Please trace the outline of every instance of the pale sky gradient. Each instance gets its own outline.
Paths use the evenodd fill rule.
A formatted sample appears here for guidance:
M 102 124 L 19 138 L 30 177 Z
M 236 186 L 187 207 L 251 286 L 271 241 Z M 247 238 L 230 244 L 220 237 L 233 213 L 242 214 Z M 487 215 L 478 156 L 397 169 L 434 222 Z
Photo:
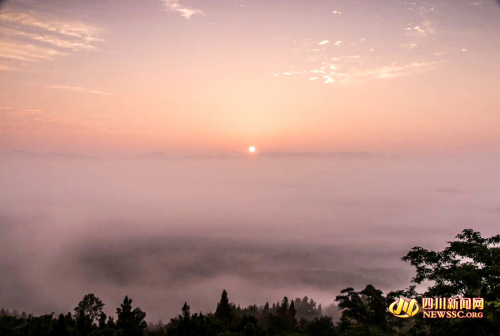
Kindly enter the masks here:
M 320 1 L 221 0 L 217 1 L 185 0 L 92 0 L 84 1 L 50 0 L 3 1 L 0 10 L 0 151 L 70 152 L 105 155 L 163 151 L 174 154 L 241 152 L 254 145 L 261 151 L 366 151 L 380 153 L 491 153 L 500 149 L 500 94 L 500 6 L 494 0 L 376 1 L 358 0 Z

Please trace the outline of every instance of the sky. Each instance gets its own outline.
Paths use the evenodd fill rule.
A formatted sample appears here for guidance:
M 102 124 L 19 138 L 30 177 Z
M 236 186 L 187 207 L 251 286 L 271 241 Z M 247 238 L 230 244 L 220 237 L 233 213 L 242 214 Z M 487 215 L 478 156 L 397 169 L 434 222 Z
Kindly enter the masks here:
M 185 0 L 91 0 L 87 1 L 37 0 L 2 1 L 0 11 L 0 151 L 66 152 L 94 155 L 127 155 L 159 151 L 177 155 L 245 152 L 252 144 L 260 152 L 306 152 L 365 151 L 383 154 L 416 153 L 432 154 L 497 152 L 500 147 L 500 99 L 497 93 L 500 82 L 500 5 L 494 0 L 377 1 L 353 0 L 274 1 L 250 0 L 191 1 Z

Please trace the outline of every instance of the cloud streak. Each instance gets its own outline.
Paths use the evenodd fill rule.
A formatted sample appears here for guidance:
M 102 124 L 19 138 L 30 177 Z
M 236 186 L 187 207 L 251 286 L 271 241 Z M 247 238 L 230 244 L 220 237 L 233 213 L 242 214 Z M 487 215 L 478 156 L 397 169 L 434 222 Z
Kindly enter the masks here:
M 69 53 L 60 51 L 53 49 L 39 46 L 31 44 L 21 44 L 13 42 L 0 41 L 0 58 L 2 58 L 27 62 L 34 62 L 42 60 L 49 60 L 51 61 L 60 56 L 68 56 Z
M 0 21 L 25 27 L 37 28 L 43 31 L 49 32 L 69 37 L 80 39 L 89 42 L 101 42 L 104 40 L 96 36 L 102 30 L 94 26 L 79 22 L 71 21 L 63 21 L 47 17 L 42 14 L 30 12 L 30 13 L 7 12 L 0 15 Z
M 189 7 L 183 5 L 178 1 L 180 0 L 162 0 L 164 4 L 164 7 L 166 11 L 180 14 L 182 17 L 189 20 L 190 19 L 195 15 L 205 15 L 205 13 L 200 9 L 189 8 Z
M 13 37 L 19 37 L 39 42 L 53 46 L 65 49 L 70 49 L 74 51 L 85 50 L 95 50 L 96 46 L 90 43 L 85 42 L 81 41 L 74 41 L 60 38 L 56 36 L 52 35 L 31 33 L 20 30 L 12 29 L 6 29 L 3 31 L 6 36 Z
M 49 89 L 53 89 L 64 90 L 74 92 L 89 93 L 101 95 L 110 95 L 110 93 L 103 92 L 101 91 L 91 90 L 81 87 L 76 86 L 56 85 L 50 85 L 45 87 Z
M 97 44 L 105 40 L 99 36 L 102 30 L 100 28 L 80 22 L 65 20 L 60 20 L 42 13 L 29 12 L 25 13 L 13 11 L 6 11 L 0 15 L 0 23 L 2 26 L 2 36 L 0 39 L 0 58 L 6 59 L 9 63 L 1 66 L 0 71 L 18 69 L 26 63 L 46 61 L 53 61 L 60 57 L 68 56 L 72 53 L 84 50 L 88 51 L 97 49 Z
M 367 68 L 361 67 L 366 63 L 357 56 L 348 56 L 341 59 L 336 57 L 329 62 L 323 62 L 320 68 L 302 72 L 298 71 L 291 71 L 283 73 L 290 76 L 296 75 L 323 74 L 324 84 L 329 84 L 337 82 L 344 83 L 351 83 L 359 81 L 363 78 L 368 79 L 388 79 L 422 73 L 436 68 L 438 62 L 432 61 L 423 62 L 401 63 L 395 62 L 391 64 L 377 67 Z M 311 77 L 306 77 L 311 81 L 318 79 L 318 77 Z M 351 65 L 356 63 L 356 67 Z

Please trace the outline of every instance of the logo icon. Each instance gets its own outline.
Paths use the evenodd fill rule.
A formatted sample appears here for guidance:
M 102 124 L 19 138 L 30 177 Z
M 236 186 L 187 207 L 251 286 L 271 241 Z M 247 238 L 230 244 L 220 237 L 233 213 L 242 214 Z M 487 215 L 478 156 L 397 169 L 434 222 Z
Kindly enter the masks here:
M 415 299 L 407 300 L 400 298 L 399 300 L 394 302 L 389 306 L 389 310 L 395 317 L 402 318 L 408 318 L 413 316 L 417 314 L 420 310 L 416 300 Z

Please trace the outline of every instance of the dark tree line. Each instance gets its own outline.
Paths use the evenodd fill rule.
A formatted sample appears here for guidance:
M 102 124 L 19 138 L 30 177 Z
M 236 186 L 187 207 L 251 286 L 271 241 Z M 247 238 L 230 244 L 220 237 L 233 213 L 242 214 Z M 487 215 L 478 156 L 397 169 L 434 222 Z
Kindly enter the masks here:
M 449 242 L 449 246 L 442 251 L 429 251 L 419 247 L 414 248 L 402 259 L 416 268 L 416 276 L 411 280 L 414 284 L 407 289 L 391 292 L 386 295 L 370 284 L 360 291 L 350 288 L 343 289 L 335 299 L 341 312 L 340 322 L 335 324 L 331 316 L 323 316 L 322 307 L 307 297 L 290 300 L 285 296 L 280 302 L 259 306 L 253 305 L 242 308 L 230 302 L 227 291 L 223 291 L 214 313 L 192 313 L 188 303 L 184 304 L 179 315 L 166 324 L 160 323 L 147 325 L 145 321 L 146 314 L 140 308 L 132 306 L 132 300 L 126 297 L 116 311 L 116 319 L 103 313 L 103 302 L 93 294 L 86 295 L 74 310 L 73 314 L 54 316 L 54 313 L 36 317 L 15 311 L 0 309 L 0 336 L 174 336 L 273 336 L 396 335 L 427 336 L 464 335 L 500 335 L 500 235 L 484 239 L 480 233 L 469 229 L 456 236 L 457 240 Z M 485 299 L 484 317 L 480 319 L 423 319 L 421 314 L 408 319 L 398 319 L 388 312 L 389 305 L 398 297 L 414 298 L 421 302 L 421 297 L 458 297 L 481 297 Z M 432 285 L 423 293 L 416 292 L 416 285 L 428 280 Z
M 74 310 L 74 313 L 61 314 L 56 317 L 53 313 L 44 315 L 37 317 L 23 313 L 20 315 L 15 312 L 11 313 L 3 309 L 0 313 L 0 335 L 5 336 L 19 336 L 23 335 L 34 336 L 89 336 L 91 335 L 136 336 L 144 335 L 147 325 L 145 321 L 146 314 L 139 308 L 132 308 L 132 300 L 126 296 L 122 304 L 116 310 L 116 322 L 113 317 L 107 317 L 102 310 L 104 306 L 101 300 L 93 294 L 87 294 Z

